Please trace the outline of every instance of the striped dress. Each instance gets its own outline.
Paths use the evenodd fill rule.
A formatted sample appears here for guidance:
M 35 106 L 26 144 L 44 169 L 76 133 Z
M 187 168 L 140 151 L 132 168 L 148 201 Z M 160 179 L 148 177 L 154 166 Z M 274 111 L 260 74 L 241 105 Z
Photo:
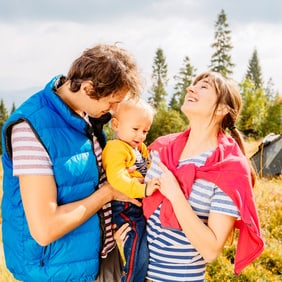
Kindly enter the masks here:
M 147 274 L 147 278 L 153 281 L 160 282 L 200 281 L 204 281 L 205 277 L 206 263 L 200 254 L 191 244 L 185 235 L 181 230 L 163 228 L 160 221 L 160 205 L 149 218 L 147 222 L 148 241 L 149 253 L 149 265 Z M 209 215 L 212 212 L 224 214 L 238 218 L 239 213 L 235 205 L 228 195 L 227 195 L 214 184 L 202 179 L 197 179 L 193 184 L 191 193 L 188 201 L 199 218 L 205 223 L 207 223 Z M 151 151 L 151 158 L 152 162 L 146 176 L 145 181 L 154 177 L 158 177 L 162 172 L 158 165 L 160 159 L 157 151 Z M 179 166 L 189 163 L 193 163 L 198 166 L 203 166 L 207 158 L 211 155 L 212 151 L 188 159 L 179 161 Z

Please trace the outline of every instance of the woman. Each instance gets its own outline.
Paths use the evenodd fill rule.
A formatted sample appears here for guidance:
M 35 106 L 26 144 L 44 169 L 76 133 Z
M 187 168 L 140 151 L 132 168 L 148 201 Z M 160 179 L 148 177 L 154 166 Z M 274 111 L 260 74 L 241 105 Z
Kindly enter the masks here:
M 75 60 L 66 76 L 56 76 L 40 91 L 32 96 L 13 113 L 3 127 L 3 151 L 2 160 L 4 172 L 3 184 L 2 219 L 3 242 L 6 264 L 16 279 L 24 281 L 94 281 L 120 281 L 119 261 L 111 230 L 111 200 L 129 201 L 138 205 L 138 202 L 115 190 L 106 182 L 101 163 L 101 151 L 106 142 L 102 129 L 103 123 L 109 121 L 109 111 L 114 110 L 129 92 L 135 97 L 139 96 L 140 80 L 135 61 L 128 52 L 114 45 L 98 45 L 84 51 L 80 57 Z
M 197 77 L 192 85 L 188 88 L 184 103 L 181 109 L 189 120 L 189 129 L 182 133 L 161 137 L 150 146 L 152 159 L 152 164 L 145 178 L 159 177 L 160 183 L 160 189 L 151 196 L 144 199 L 143 204 L 144 213 L 147 219 L 148 244 L 149 248 L 149 264 L 147 274 L 148 281 L 204 281 L 206 267 L 206 263 L 215 260 L 221 252 L 234 227 L 238 227 L 240 232 L 235 261 L 235 272 L 239 273 L 244 267 L 258 257 L 263 250 L 264 245 L 260 233 L 260 228 L 252 192 L 254 177 L 246 157 L 241 136 L 235 125 L 241 106 L 241 99 L 239 91 L 233 83 L 218 73 L 212 72 L 205 72 Z M 231 137 L 226 132 L 227 128 L 231 132 Z

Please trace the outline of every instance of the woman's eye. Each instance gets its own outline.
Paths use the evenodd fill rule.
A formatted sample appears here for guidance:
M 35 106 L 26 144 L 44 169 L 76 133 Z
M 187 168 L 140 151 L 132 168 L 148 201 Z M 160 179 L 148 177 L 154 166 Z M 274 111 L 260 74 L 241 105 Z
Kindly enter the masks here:
M 208 84 L 204 84 L 200 87 L 206 89 L 207 89 L 209 85 Z

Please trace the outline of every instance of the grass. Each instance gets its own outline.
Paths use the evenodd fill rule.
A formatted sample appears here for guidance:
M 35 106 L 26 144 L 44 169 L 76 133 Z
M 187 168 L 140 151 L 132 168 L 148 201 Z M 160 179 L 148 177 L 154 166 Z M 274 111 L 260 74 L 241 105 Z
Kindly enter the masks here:
M 208 265 L 207 277 L 207 281 L 217 282 L 226 281 L 241 281 L 254 282 L 269 281 L 274 282 L 282 281 L 282 204 L 282 179 L 278 178 L 271 179 L 258 179 L 258 181 L 254 192 L 262 230 L 262 234 L 265 241 L 266 246 L 264 251 L 260 257 L 246 268 L 242 272 L 238 277 L 233 274 L 233 269 L 234 265 L 232 263 L 235 251 L 235 244 L 227 245 L 224 250 L 222 255 L 214 262 Z
M 234 266 L 232 263 L 235 251 L 235 244 L 227 244 L 221 256 L 214 262 L 208 265 L 206 278 L 207 282 L 231 282 L 236 281 L 253 282 L 272 281 L 270 282 L 282 281 L 282 198 L 282 177 L 278 178 L 266 179 L 258 179 L 254 192 L 257 207 L 260 219 L 262 229 L 262 233 L 267 247 L 259 258 L 243 270 L 241 274 L 237 276 L 234 275 L 233 270 Z M 3 255 L 2 244 L 0 244 L 0 282 L 15 282 L 12 276 L 6 268 Z M 258 142 L 252 141 L 253 142 L 248 142 L 246 148 L 249 156 L 256 151 Z M 0 179 L 2 184 L 2 172 L 1 161 L 0 164 Z M 0 200 L 2 195 L 2 189 L 0 189 Z M 1 241 L 1 234 L 0 236 L 0 243 Z

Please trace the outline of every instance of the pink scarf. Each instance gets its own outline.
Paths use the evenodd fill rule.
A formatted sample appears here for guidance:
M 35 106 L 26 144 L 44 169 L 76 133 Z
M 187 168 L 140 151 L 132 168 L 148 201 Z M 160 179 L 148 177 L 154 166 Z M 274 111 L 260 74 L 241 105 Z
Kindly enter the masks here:
M 210 157 L 206 161 L 205 165 L 198 167 L 193 164 L 186 164 L 178 168 L 179 158 L 189 136 L 190 129 L 182 133 L 170 135 L 159 138 L 150 145 L 149 149 L 158 151 L 160 156 L 161 160 L 176 177 L 185 196 L 188 200 L 195 179 L 202 178 L 215 184 L 222 189 L 233 200 L 240 212 L 241 219 L 236 222 L 235 227 L 240 229 L 240 232 L 235 260 L 235 273 L 240 273 L 244 267 L 250 263 L 260 255 L 264 248 L 264 244 L 260 232 L 260 226 L 253 195 L 249 164 L 236 142 L 232 138 L 220 133 L 218 139 L 218 146 Z M 143 208 L 145 217 L 148 219 L 158 206 L 162 203 L 160 214 L 160 219 L 163 226 L 172 228 L 181 229 L 173 210 L 171 203 L 158 190 L 151 196 L 143 199 Z

